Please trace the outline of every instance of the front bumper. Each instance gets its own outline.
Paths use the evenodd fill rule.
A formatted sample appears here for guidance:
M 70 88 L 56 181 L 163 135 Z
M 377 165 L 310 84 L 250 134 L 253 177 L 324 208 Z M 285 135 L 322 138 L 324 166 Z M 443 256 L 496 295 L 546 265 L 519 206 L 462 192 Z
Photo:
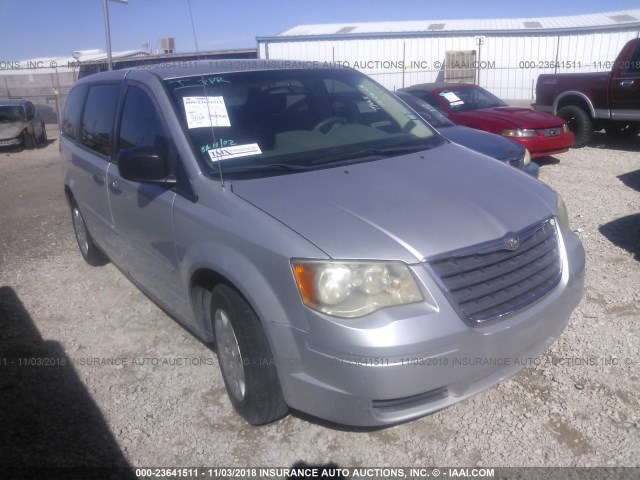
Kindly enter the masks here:
M 571 313 L 582 297 L 584 285 L 584 251 L 579 240 L 571 235 L 564 239 L 565 251 L 563 275 L 559 285 L 539 301 L 508 317 L 479 327 L 471 327 L 460 319 L 424 268 L 416 265 L 413 270 L 438 305 L 416 304 L 382 310 L 362 320 L 341 321 L 307 310 L 311 331 L 307 332 L 282 324 L 272 324 L 271 338 L 275 341 L 276 360 L 285 397 L 289 406 L 315 416 L 342 424 L 362 426 L 375 426 L 402 422 L 431 413 L 470 397 L 506 379 L 532 363 L 556 340 L 568 323 Z
M 516 141 L 517 141 L 527 148 L 533 158 L 552 155 L 567 152 L 574 142 L 574 134 L 571 132 L 563 132 L 556 136 L 545 136 L 537 129 L 538 137 L 524 138 L 511 138 Z
M 21 136 L 9 139 L 1 139 L 0 142 L 0 147 L 15 146 L 20 145 L 22 142 L 22 136 Z

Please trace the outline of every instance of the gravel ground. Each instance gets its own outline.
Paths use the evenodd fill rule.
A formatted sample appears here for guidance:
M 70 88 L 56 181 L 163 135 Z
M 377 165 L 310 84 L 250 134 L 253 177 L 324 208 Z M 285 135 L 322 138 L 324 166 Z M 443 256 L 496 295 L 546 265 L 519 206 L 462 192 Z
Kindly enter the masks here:
M 592 146 L 540 161 L 540 178 L 562 194 L 568 207 L 573 229 L 579 233 L 587 253 L 586 293 L 564 334 L 539 360 L 512 379 L 475 397 L 429 416 L 402 425 L 376 430 L 345 429 L 296 414 L 260 428 L 249 426 L 231 409 L 213 352 L 153 304 L 112 265 L 94 269 L 85 264 L 77 250 L 62 189 L 56 132 L 51 131 L 47 148 L 22 152 L 0 153 L 0 358 L 39 358 L 48 365 L 0 364 L 0 465 L 259 466 L 290 466 L 299 460 L 320 465 L 331 461 L 342 467 L 373 466 L 640 466 L 640 136 L 628 143 L 614 142 L 603 134 L 597 134 Z M 124 359 L 125 365 L 97 365 L 92 359 Z

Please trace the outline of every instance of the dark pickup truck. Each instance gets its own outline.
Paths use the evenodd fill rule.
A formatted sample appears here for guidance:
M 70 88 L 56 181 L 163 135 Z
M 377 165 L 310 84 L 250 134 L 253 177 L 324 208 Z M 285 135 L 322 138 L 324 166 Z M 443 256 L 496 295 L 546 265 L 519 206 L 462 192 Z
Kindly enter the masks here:
M 630 138 L 636 136 L 640 128 L 640 37 L 628 42 L 623 48 L 615 61 L 610 72 L 573 74 L 543 74 L 538 77 L 536 89 L 536 103 L 531 106 L 537 110 L 554 114 L 566 120 L 575 137 L 574 147 L 582 147 L 589 143 L 594 132 L 603 129 L 611 136 L 617 138 Z

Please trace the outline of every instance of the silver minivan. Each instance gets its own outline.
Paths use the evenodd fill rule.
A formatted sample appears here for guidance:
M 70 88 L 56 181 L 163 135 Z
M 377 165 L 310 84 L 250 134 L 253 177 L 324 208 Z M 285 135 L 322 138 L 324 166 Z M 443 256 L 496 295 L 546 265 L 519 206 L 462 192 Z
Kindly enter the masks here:
M 231 403 L 250 424 L 263 424 L 280 418 L 291 408 L 337 423 L 364 426 L 392 424 L 419 417 L 465 399 L 515 374 L 543 353 L 563 331 L 583 292 L 585 257 L 581 243 L 571 231 L 561 196 L 525 173 L 447 141 L 380 85 L 355 70 L 307 62 L 263 60 L 222 60 L 105 72 L 83 78 L 75 84 L 66 103 L 60 140 L 66 192 L 79 249 L 87 262 L 96 266 L 110 260 L 145 293 L 217 352 L 221 372 Z

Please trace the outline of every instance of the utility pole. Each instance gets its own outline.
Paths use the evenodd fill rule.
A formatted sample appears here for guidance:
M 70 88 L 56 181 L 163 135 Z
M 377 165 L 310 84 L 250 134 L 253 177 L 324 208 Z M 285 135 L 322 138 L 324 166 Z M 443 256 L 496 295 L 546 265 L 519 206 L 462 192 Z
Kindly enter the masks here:
M 106 42 L 107 48 L 108 65 L 108 69 L 110 72 L 113 68 L 111 45 L 110 31 L 109 18 L 108 13 L 107 0 L 103 0 L 103 9 L 105 25 Z
M 103 0 L 103 10 L 105 26 L 105 30 L 107 50 L 108 66 L 108 70 L 112 70 L 113 68 L 111 45 L 110 27 L 107 2 L 109 0 Z M 112 0 L 127 4 L 129 0 Z

